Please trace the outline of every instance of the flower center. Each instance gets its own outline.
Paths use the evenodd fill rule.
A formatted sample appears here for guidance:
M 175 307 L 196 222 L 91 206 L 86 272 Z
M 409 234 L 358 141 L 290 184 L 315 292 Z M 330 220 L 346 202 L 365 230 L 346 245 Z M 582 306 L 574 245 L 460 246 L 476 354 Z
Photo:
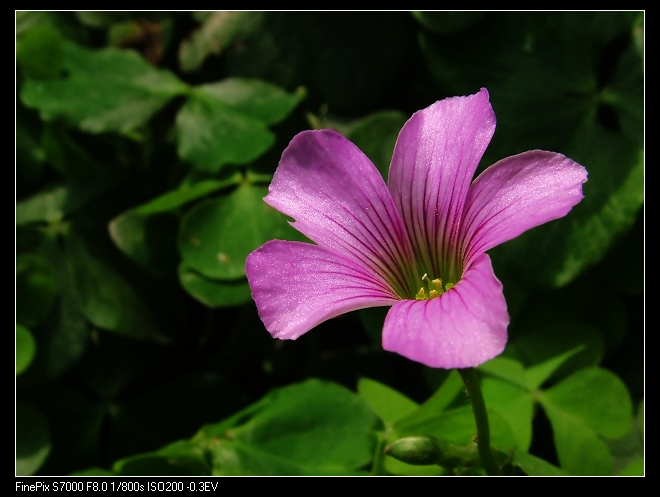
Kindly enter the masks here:
M 426 272 L 421 278 L 424 284 L 417 293 L 415 297 L 416 300 L 429 300 L 438 297 L 453 287 L 454 283 L 449 282 L 445 284 L 443 289 L 442 280 L 438 278 L 430 280 Z

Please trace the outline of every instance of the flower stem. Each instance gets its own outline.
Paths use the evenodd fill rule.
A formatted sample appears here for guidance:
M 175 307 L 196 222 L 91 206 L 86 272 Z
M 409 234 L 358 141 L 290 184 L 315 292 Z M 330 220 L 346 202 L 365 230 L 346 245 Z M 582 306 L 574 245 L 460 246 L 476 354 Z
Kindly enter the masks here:
M 490 445 L 490 435 L 488 418 L 483 397 L 476 372 L 474 368 L 457 369 L 461 376 L 466 387 L 469 398 L 470 397 L 477 428 L 477 441 L 478 451 L 482 464 L 488 475 L 501 475 L 501 472 L 493 457 Z

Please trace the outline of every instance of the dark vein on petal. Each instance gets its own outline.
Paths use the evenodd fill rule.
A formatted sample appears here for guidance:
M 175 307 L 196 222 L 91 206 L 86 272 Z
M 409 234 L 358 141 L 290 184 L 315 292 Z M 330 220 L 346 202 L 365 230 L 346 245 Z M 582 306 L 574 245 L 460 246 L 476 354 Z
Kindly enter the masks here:
M 341 229 L 345 233 L 349 235 L 348 237 L 341 237 L 330 230 L 323 230 L 330 234 L 336 241 L 340 242 L 339 245 L 362 263 L 376 271 L 380 271 L 384 274 L 389 276 L 387 279 L 395 280 L 400 286 L 403 291 L 406 287 L 402 283 L 400 276 L 396 270 L 396 266 L 389 261 L 373 246 L 371 241 L 362 240 L 358 238 L 346 227 L 325 213 L 316 209 L 312 209 L 322 217 Z M 377 239 L 363 222 L 341 204 L 335 204 L 365 228 L 371 237 L 377 241 Z M 360 249 L 367 249 L 372 257 L 371 259 Z M 382 267 L 378 262 L 385 264 L 386 267 Z M 350 241 L 358 242 L 358 246 Z

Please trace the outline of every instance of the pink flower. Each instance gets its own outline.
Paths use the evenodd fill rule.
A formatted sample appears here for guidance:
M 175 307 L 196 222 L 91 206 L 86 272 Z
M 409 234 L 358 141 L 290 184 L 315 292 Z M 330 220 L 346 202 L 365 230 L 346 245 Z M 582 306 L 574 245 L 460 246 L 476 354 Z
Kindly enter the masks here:
M 373 164 L 355 145 L 333 130 L 306 131 L 296 135 L 284 152 L 264 201 L 295 220 L 292 225 L 316 244 L 276 240 L 268 242 L 247 257 L 246 273 L 259 314 L 271 336 L 282 339 L 295 339 L 327 319 L 359 308 L 390 305 L 383 329 L 383 348 L 432 367 L 463 368 L 476 366 L 500 354 L 506 345 L 509 317 L 500 281 L 496 277 L 486 251 L 536 226 L 565 215 L 583 198 L 582 185 L 587 179 L 586 169 L 561 154 L 536 150 L 503 159 L 471 181 L 480 160 L 494 132 L 496 119 L 485 88 L 475 95 L 445 99 L 415 113 L 404 126 L 395 145 L 387 186 Z

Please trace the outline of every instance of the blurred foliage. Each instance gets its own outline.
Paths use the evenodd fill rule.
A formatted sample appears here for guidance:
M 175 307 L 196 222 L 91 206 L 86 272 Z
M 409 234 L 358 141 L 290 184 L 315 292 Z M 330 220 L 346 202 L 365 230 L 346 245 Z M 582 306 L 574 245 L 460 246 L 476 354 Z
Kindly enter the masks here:
M 16 12 L 16 473 L 20 475 L 483 474 L 474 445 L 475 424 L 458 373 L 429 369 L 382 350 L 380 340 L 384 309 L 369 309 L 330 320 L 295 342 L 273 341 L 257 316 L 244 273 L 245 256 L 271 238 L 303 240 L 283 216 L 262 202 L 282 151 L 295 134 L 311 127 L 330 127 L 342 132 L 367 154 L 385 177 L 398 132 L 410 114 L 443 98 L 488 89 L 499 127 L 479 169 L 504 157 L 535 148 L 561 152 L 588 168 L 585 199 L 566 217 L 533 230 L 490 252 L 511 311 L 510 342 L 503 355 L 480 367 L 496 456 L 509 475 L 643 474 L 644 310 L 644 12 L 175 12 L 23 12 Z M 410 465 L 385 455 L 385 448 L 400 438 L 424 436 L 439 451 L 434 465 Z

